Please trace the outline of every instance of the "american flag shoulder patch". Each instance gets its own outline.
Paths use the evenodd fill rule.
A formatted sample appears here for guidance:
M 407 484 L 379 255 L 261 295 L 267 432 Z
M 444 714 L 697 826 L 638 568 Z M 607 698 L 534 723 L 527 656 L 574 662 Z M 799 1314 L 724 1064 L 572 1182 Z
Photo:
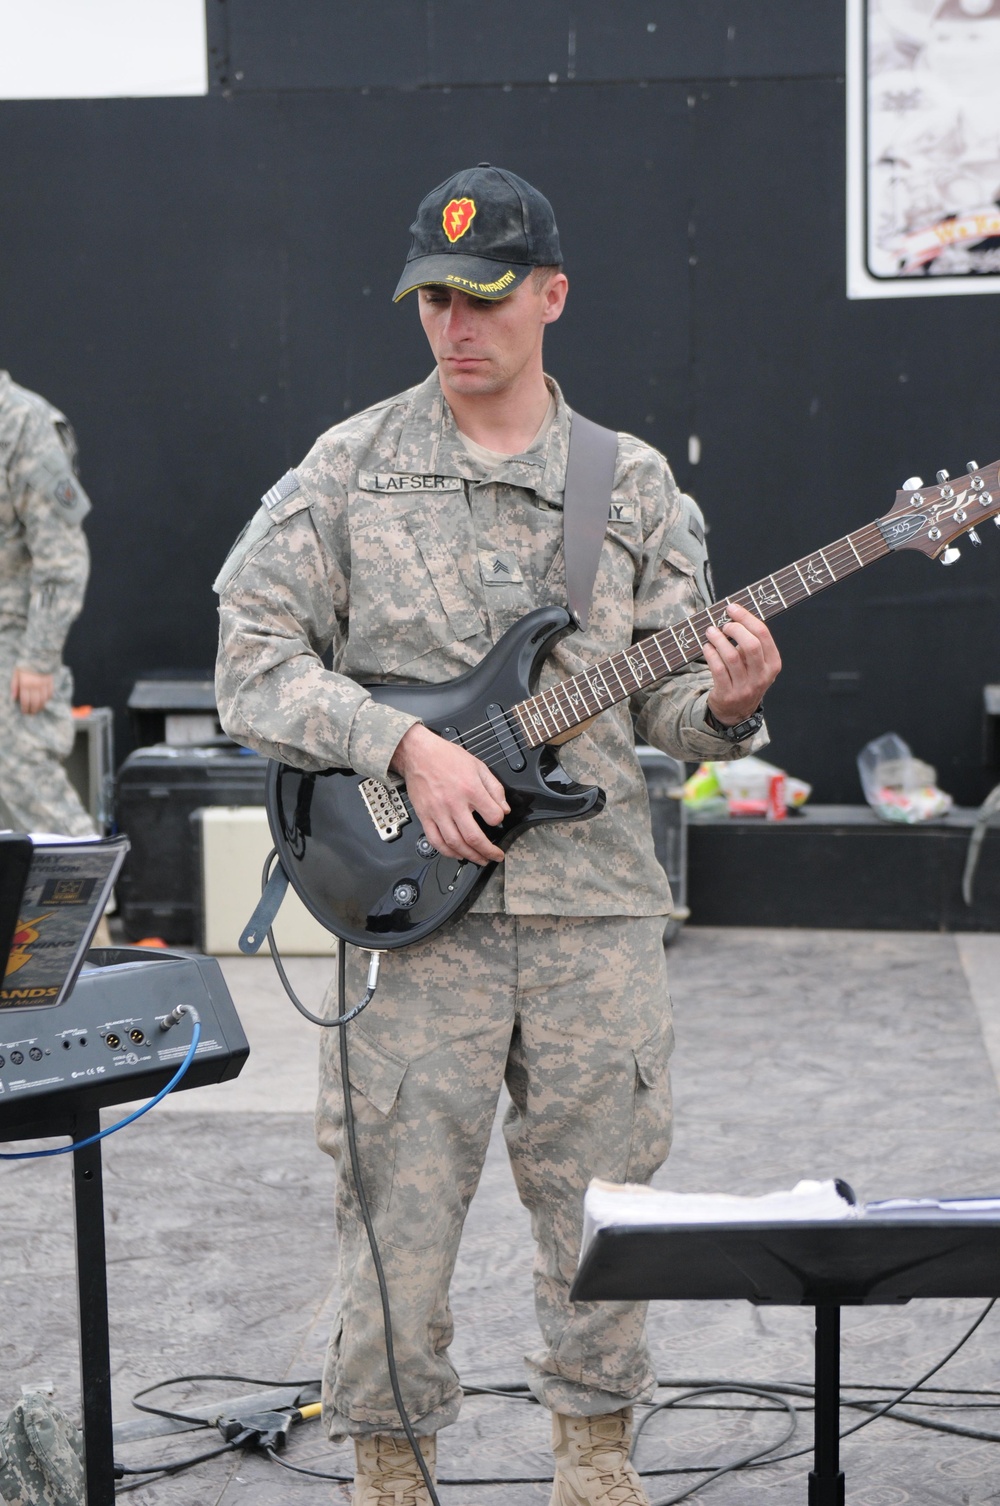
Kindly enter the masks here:
M 274 508 L 277 504 L 283 501 L 300 489 L 300 482 L 294 470 L 288 470 L 261 498 L 262 505 L 269 510 Z

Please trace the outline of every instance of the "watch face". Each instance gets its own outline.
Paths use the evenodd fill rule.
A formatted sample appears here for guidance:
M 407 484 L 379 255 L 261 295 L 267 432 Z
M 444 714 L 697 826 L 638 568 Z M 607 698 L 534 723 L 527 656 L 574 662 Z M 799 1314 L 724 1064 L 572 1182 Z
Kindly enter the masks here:
M 763 723 L 763 711 L 758 711 L 727 730 L 725 735 L 735 742 L 742 742 L 755 733 Z

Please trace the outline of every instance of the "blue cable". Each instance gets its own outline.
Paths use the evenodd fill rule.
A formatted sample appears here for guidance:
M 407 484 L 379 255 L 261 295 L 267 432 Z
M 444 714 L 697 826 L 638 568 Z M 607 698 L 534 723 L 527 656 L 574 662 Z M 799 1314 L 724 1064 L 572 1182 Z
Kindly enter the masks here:
M 157 1095 L 125 1118 L 87 1138 L 62 1147 L 18 1153 L 0 1153 L 0 1160 L 14 1160 L 47 1157 L 73 1152 L 89 1146 L 122 1129 L 145 1114 L 159 1103 L 172 1091 L 185 1075 L 194 1059 L 201 1034 L 201 1023 L 190 1006 L 181 1006 L 194 1015 L 192 1040 L 185 1059 L 171 1080 Z

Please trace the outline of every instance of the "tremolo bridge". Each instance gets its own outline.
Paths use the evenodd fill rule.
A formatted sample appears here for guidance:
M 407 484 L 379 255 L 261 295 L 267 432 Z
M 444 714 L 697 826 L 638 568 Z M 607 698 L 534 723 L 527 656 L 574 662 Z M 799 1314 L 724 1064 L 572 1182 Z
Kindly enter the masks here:
M 358 789 L 381 841 L 390 842 L 399 836 L 402 828 L 411 818 L 398 791 L 374 778 L 369 778 L 360 782 Z

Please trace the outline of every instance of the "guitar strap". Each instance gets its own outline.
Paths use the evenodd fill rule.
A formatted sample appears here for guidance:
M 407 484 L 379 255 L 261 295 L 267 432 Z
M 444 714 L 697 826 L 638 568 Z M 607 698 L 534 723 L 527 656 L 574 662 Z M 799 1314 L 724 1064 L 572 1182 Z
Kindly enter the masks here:
M 573 412 L 571 422 L 563 510 L 564 557 L 569 609 L 579 628 L 586 628 L 600 556 L 608 520 L 617 456 L 618 434 Z

